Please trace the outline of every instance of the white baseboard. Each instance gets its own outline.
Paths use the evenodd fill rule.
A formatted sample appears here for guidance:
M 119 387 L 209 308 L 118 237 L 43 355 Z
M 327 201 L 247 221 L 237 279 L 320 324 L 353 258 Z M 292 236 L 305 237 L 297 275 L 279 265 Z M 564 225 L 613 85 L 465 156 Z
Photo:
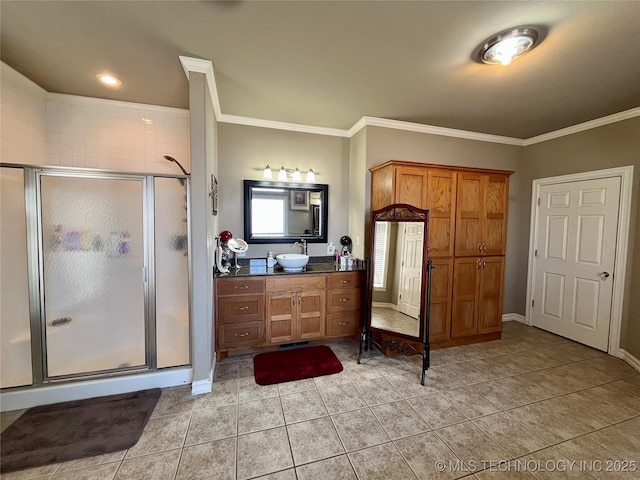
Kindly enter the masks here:
M 395 304 L 380 302 L 372 302 L 372 307 L 387 308 L 398 311 L 398 308 L 396 304 Z
M 627 351 L 623 349 L 618 349 L 619 355 L 620 353 L 620 358 L 624 360 L 626 362 L 633 368 L 639 372 L 640 372 L 640 359 L 637 358 Z
M 212 386 L 214 374 L 216 363 L 215 358 L 214 358 L 212 367 L 210 371 L 209 378 L 204 380 L 192 381 L 192 389 L 191 391 L 192 395 L 198 395 L 212 392 Z
M 6 411 L 30 408 L 35 406 L 124 393 L 154 388 L 163 388 L 188 384 L 192 381 L 192 368 L 187 366 L 182 368 L 175 368 L 149 373 L 129 375 L 59 384 L 51 384 L 43 386 L 6 391 L 0 394 L 0 411 Z
M 526 324 L 526 316 L 515 313 L 506 313 L 508 314 L 503 314 L 502 318 L 502 322 L 516 321 L 521 323 Z

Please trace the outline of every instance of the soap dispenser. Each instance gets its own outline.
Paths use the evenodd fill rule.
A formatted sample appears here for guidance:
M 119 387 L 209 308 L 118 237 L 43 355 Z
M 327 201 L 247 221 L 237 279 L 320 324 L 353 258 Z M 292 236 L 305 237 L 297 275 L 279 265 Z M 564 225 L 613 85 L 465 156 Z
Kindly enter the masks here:
M 267 263 L 267 268 L 272 268 L 276 265 L 277 261 L 276 260 L 274 257 L 274 253 L 272 252 L 268 252 Z
M 335 254 L 335 245 L 334 247 L 333 242 L 329 242 L 328 246 L 327 247 L 327 255 L 332 256 L 336 255 Z

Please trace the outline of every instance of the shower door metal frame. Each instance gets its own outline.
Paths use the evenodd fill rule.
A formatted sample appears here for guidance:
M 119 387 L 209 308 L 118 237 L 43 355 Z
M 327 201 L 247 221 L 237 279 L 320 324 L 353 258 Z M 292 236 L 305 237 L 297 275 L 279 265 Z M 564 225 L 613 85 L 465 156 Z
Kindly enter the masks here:
M 27 244 L 27 258 L 32 369 L 32 384 L 9 388 L 16 389 L 43 387 L 49 384 L 109 377 L 157 371 L 157 351 L 155 315 L 156 289 L 155 274 L 155 178 L 183 179 L 185 184 L 187 215 L 187 229 L 188 295 L 191 296 L 191 268 L 190 177 L 185 175 L 154 174 L 127 172 L 115 172 L 103 170 L 68 167 L 55 167 L 4 163 L 0 162 L 1 167 L 23 168 L 24 174 Z M 143 266 L 145 278 L 143 283 L 145 344 L 145 365 L 49 377 L 47 373 L 47 350 L 45 333 L 46 323 L 44 289 L 44 262 L 42 212 L 41 178 L 49 176 L 106 179 L 111 180 L 137 180 L 142 184 L 143 252 Z M 189 332 L 193 328 L 191 305 L 188 300 Z M 189 335 L 189 366 L 192 361 L 191 335 Z M 185 365 L 176 365 L 162 369 L 181 368 Z

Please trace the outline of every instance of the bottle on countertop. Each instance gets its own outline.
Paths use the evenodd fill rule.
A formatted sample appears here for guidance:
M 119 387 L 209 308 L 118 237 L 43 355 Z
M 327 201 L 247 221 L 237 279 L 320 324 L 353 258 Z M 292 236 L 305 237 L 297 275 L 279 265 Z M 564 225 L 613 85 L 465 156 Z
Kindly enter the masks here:
M 331 255 L 331 256 L 335 255 L 336 249 L 336 248 L 333 244 L 333 242 L 329 242 L 328 246 L 327 247 L 327 255 Z
M 273 252 L 268 252 L 267 263 L 267 268 L 272 268 L 276 265 L 277 261 L 274 257 L 274 256 Z

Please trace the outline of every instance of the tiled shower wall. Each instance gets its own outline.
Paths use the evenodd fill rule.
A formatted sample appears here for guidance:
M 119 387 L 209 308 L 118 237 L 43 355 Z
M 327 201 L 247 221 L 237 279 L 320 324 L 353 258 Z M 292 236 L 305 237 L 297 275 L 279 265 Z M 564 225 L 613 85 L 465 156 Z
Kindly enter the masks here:
M 163 155 L 170 155 L 179 161 L 190 172 L 189 139 L 189 110 L 49 93 L 45 91 L 5 64 L 1 64 L 2 72 L 2 162 L 12 163 L 67 166 L 150 173 L 181 173 L 177 165 L 163 159 Z

